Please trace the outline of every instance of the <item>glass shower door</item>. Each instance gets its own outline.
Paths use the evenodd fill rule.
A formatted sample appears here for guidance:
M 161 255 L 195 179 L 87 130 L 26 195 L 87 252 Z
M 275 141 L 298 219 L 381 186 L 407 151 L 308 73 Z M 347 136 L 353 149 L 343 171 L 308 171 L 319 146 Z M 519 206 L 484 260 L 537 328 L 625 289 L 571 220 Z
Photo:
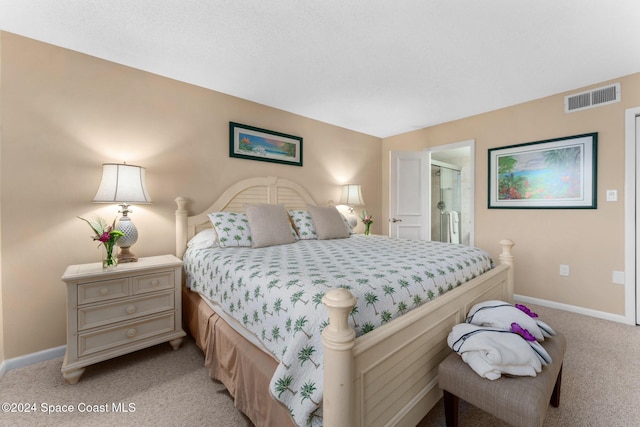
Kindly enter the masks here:
M 461 184 L 461 171 L 453 166 L 433 162 L 431 166 L 431 240 L 436 241 L 456 243 L 461 243 L 461 207 L 462 203 Z

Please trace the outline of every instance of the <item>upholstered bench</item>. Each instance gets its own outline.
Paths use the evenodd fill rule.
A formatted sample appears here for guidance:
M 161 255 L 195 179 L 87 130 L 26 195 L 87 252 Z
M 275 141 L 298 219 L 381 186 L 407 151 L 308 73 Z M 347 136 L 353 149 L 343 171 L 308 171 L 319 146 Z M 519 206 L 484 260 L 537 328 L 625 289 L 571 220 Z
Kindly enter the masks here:
M 542 344 L 552 358 L 552 363 L 543 367 L 541 372 L 535 377 L 515 376 L 502 375 L 499 379 L 493 381 L 482 377 L 472 370 L 457 353 L 450 354 L 439 366 L 439 386 L 444 392 L 445 415 L 447 427 L 458 426 L 458 401 L 462 399 L 482 410 L 514 426 L 542 426 L 549 403 L 555 407 L 559 406 L 563 358 L 566 347 L 566 338 L 560 333 L 554 336 L 546 339 Z

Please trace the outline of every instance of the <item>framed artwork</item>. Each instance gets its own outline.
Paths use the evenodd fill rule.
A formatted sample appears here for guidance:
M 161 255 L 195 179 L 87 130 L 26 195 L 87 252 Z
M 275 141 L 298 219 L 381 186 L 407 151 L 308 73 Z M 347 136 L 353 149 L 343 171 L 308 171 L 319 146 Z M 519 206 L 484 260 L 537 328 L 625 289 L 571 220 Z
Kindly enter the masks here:
M 229 127 L 230 150 L 229 155 L 232 157 L 302 166 L 302 158 L 303 138 L 278 132 L 263 129 L 238 123 L 230 122 Z
M 490 149 L 488 151 L 488 167 L 489 175 L 488 208 L 572 208 L 597 209 L 597 133 L 585 134 Z

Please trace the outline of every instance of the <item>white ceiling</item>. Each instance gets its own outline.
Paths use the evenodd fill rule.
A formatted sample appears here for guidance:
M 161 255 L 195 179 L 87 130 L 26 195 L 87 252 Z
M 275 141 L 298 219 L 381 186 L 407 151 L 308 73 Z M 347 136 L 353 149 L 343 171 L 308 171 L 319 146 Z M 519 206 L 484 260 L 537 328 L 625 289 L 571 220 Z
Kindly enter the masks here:
M 0 29 L 146 71 L 235 96 L 378 137 L 386 137 L 613 79 L 640 71 L 640 0 L 627 0 L 215 0 L 0 0 Z

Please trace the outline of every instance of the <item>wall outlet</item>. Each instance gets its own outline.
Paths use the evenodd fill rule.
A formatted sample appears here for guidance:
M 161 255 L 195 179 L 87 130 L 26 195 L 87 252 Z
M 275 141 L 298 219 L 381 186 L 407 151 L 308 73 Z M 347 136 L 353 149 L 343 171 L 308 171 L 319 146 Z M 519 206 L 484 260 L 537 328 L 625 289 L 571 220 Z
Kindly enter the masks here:
M 570 272 L 570 269 L 568 265 L 566 265 L 562 264 L 561 266 L 560 264 L 560 275 L 563 276 L 569 276 Z

